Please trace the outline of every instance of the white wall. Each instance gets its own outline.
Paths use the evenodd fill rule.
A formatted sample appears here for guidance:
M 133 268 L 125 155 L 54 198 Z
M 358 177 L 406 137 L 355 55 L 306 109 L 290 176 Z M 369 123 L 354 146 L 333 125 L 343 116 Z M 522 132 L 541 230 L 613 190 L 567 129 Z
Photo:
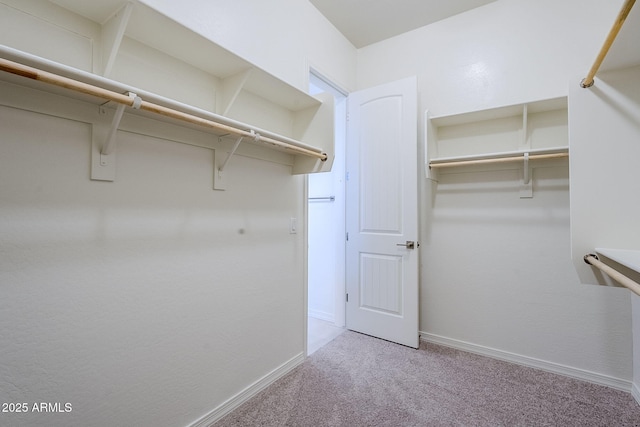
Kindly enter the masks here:
M 1 313 L 2 330 L 1 401 L 6 402 L 70 402 L 74 408 L 69 415 L 28 414 L 19 418 L 4 414 L 11 424 L 19 419 L 21 425 L 186 425 L 257 379 L 300 353 L 303 349 L 301 239 L 288 233 L 288 217 L 301 215 L 302 178 L 288 175 L 288 167 L 240 157 L 234 158 L 229 187 L 224 194 L 211 191 L 211 151 L 133 134 L 120 133 L 118 175 L 116 183 L 89 182 L 89 130 L 86 124 L 3 107 L 0 116 L 3 137 L 0 146 L 1 241 L 0 280 L 3 290 Z M 280 336 L 277 345 L 272 339 L 274 332 Z
M 581 259 L 585 254 L 595 252 L 595 248 L 606 248 L 636 250 L 640 249 L 640 229 L 637 224 L 640 213 L 640 202 L 637 196 L 640 176 L 636 160 L 640 154 L 640 66 L 600 72 L 593 87 L 586 89 L 575 87 L 570 92 L 570 122 L 572 126 L 571 143 L 572 156 L 571 161 L 572 188 L 571 201 L 571 222 L 573 261 L 584 284 L 611 283 L 595 269 L 586 265 Z M 638 296 L 632 295 L 633 302 L 633 337 L 633 379 L 636 398 L 640 402 L 640 333 Z M 640 273 L 627 270 L 613 262 L 614 266 L 634 280 L 640 281 Z M 640 52 L 636 61 L 640 64 Z M 628 295 L 631 291 L 621 290 Z
M 519 199 L 520 174 L 515 171 L 495 171 L 455 173 L 443 176 L 438 184 L 422 180 L 421 201 L 422 206 L 420 328 L 429 339 L 440 339 L 454 344 L 629 389 L 632 376 L 631 315 L 627 290 L 582 285 L 570 260 L 570 182 L 567 162 L 553 167 L 534 170 L 532 199 Z M 542 1 L 502 0 L 363 49 L 358 52 L 358 86 L 366 87 L 414 74 L 418 76 L 420 113 L 428 110 L 435 115 L 445 115 L 569 95 L 569 85 L 579 84 L 573 78 L 589 69 L 622 3 L 602 0 Z
M 119 132 L 116 182 L 90 182 L 91 122 L 99 112 L 96 107 L 4 86 L 0 86 L 0 283 L 0 402 L 70 402 L 71 413 L 1 415 L 0 424 L 68 426 L 103 425 L 181 426 L 190 424 L 278 368 L 302 360 L 304 345 L 304 176 L 292 176 L 290 165 L 235 155 L 226 170 L 227 191 L 212 191 L 212 150 L 169 141 L 176 138 L 207 147 L 213 136 L 194 131 L 175 131 L 166 139 L 143 135 L 145 129 L 160 133 L 160 126 L 128 121 L 141 132 Z M 313 61 L 338 81 L 353 84 L 355 51 L 309 4 L 293 1 L 269 2 L 268 21 L 233 2 L 194 2 L 165 3 L 186 24 L 198 27 L 204 14 L 191 8 L 206 5 L 208 23 L 224 12 L 225 30 L 210 36 L 226 40 L 226 47 L 241 51 L 272 73 L 304 88 L 308 74 L 307 64 Z M 28 50 L 42 48 L 35 37 L 48 28 L 46 37 L 55 47 L 41 53 L 90 71 L 99 46 L 100 26 L 48 3 L 7 0 L 0 11 L 25 18 L 17 30 L 35 36 L 20 40 L 4 32 L 0 42 Z M 288 234 L 290 217 L 299 218 L 299 234 Z M 204 82 L 190 66 L 178 68 L 196 76 L 195 86 Z M 184 93 L 199 97 L 187 77 Z M 64 43 L 66 36 L 79 43 L 83 49 Z M 257 12 L 264 2 L 254 1 L 252 10 Z M 203 95 L 201 105 L 212 100 L 211 94 Z M 148 84 L 163 85 L 149 77 Z M 159 60 L 175 66 L 168 57 Z M 268 45 L 269 56 L 261 56 Z

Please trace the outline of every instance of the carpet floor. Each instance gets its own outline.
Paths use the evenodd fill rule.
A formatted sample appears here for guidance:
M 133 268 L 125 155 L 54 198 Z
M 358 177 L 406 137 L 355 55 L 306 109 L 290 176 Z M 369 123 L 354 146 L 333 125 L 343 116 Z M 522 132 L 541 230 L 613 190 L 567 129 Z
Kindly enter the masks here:
M 433 344 L 424 343 L 416 350 L 350 331 L 346 331 L 311 356 L 301 365 L 216 423 L 216 427 L 239 426 L 465 426 L 566 426 L 640 427 L 640 407 L 629 393 Z

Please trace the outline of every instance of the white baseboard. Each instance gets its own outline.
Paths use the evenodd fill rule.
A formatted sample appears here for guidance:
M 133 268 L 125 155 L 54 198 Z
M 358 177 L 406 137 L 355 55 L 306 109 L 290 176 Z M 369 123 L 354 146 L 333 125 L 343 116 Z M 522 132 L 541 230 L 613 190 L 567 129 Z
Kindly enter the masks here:
M 318 310 L 313 309 L 309 309 L 308 312 L 308 316 L 321 320 L 326 321 L 333 323 L 334 323 L 335 319 L 334 318 L 334 314 Z
M 304 362 L 305 358 L 303 353 L 300 353 L 243 390 L 220 405 L 196 421 L 189 425 L 189 427 L 209 427 L 270 385 Z
M 632 383 L 629 381 L 593 372 L 517 354 L 491 348 L 454 339 L 444 337 L 424 332 L 420 332 L 420 339 L 428 343 L 433 343 L 484 356 L 542 370 L 553 373 L 609 387 L 627 392 L 632 392 Z M 640 395 L 640 390 L 636 388 L 636 401 Z
M 633 383 L 631 393 L 634 398 L 638 404 L 639 406 L 640 404 L 640 385 L 635 383 Z

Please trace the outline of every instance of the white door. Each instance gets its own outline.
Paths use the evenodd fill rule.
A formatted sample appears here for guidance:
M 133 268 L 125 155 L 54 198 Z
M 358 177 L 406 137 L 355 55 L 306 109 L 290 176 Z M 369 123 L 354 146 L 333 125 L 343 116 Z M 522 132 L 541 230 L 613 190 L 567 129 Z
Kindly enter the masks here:
M 346 324 L 349 329 L 415 348 L 419 345 L 418 326 L 418 272 L 417 149 L 417 86 L 415 76 L 350 94 L 348 100 L 346 210 L 347 239 L 346 260 L 347 296 Z

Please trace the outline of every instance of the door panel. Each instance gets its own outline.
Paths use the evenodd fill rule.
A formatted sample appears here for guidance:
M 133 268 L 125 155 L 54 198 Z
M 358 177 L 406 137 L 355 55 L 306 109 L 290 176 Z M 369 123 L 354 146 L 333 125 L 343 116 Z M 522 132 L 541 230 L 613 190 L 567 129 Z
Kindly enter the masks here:
M 348 101 L 347 168 L 347 230 L 349 234 L 347 245 L 347 328 L 413 347 L 418 347 L 418 248 L 412 249 L 404 245 L 408 241 L 416 241 L 418 234 L 417 193 L 417 96 L 416 81 L 414 77 L 350 94 Z
M 402 257 L 365 253 L 361 253 L 360 256 L 361 263 L 360 268 L 360 308 L 379 312 L 385 314 L 402 315 L 402 309 L 401 305 L 402 295 L 402 279 L 401 275 L 402 263 Z

